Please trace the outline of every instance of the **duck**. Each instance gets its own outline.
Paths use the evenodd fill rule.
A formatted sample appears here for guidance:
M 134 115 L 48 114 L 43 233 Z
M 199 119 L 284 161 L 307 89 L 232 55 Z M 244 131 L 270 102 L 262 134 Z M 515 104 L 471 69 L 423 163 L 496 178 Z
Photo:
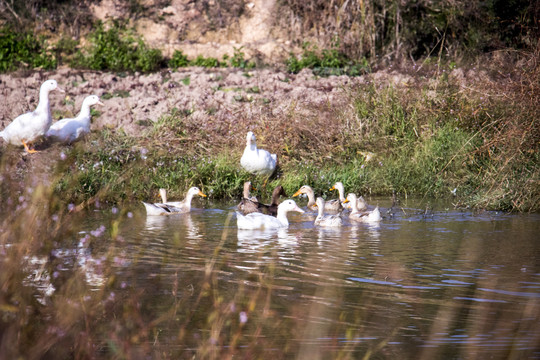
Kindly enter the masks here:
M 191 187 L 187 192 L 186 197 L 183 201 L 171 202 L 167 201 L 166 193 L 166 189 L 160 189 L 160 195 L 162 199 L 162 203 L 149 203 L 143 202 L 147 213 L 147 215 L 168 215 L 178 213 L 185 213 L 190 212 L 191 208 L 191 203 L 193 196 L 198 195 L 202 197 L 207 197 L 198 187 Z
M 278 207 L 280 203 L 280 196 L 284 196 L 285 197 L 287 196 L 284 189 L 281 185 L 279 185 L 274 188 L 271 198 L 271 203 L 267 205 L 268 204 L 265 204 L 259 203 L 259 209 L 261 209 L 263 213 L 274 216 L 277 216 L 277 213 Z
M 256 197 L 250 195 L 250 191 L 255 189 L 252 186 L 251 181 L 245 181 L 243 189 L 243 198 L 237 206 L 238 211 L 245 215 L 254 212 L 260 212 L 259 210 L 258 201 Z
M 240 161 L 242 167 L 248 172 L 255 175 L 270 177 L 275 170 L 277 162 L 277 155 L 269 152 L 263 149 L 258 149 L 256 145 L 256 139 L 253 132 L 249 131 L 246 137 L 246 146 Z
M 349 219 L 354 221 L 370 223 L 376 223 L 381 221 L 382 217 L 378 205 L 374 210 L 368 211 L 361 211 L 358 208 L 357 196 L 353 193 L 349 193 L 347 196 L 347 200 L 352 204 L 352 209 L 349 215 Z
M 39 101 L 35 110 L 21 115 L 14 119 L 4 130 L 0 132 L 0 136 L 7 142 L 14 145 L 23 145 L 27 153 L 35 153 L 39 151 L 29 147 L 38 139 L 46 134 L 52 122 L 52 118 L 50 110 L 49 95 L 50 92 L 56 90 L 64 93 L 65 91 L 59 87 L 56 80 L 50 79 L 41 84 L 39 95 Z
M 293 198 L 301 194 L 306 194 L 308 197 L 308 201 L 307 208 L 310 210 L 317 211 L 316 201 L 314 191 L 309 185 L 303 185 L 298 191 L 293 194 Z M 333 199 L 325 202 L 324 207 L 324 211 L 334 213 L 343 211 L 343 206 L 341 202 L 337 199 Z
M 314 225 L 318 226 L 327 227 L 337 227 L 342 225 L 343 221 L 340 214 L 334 215 L 324 215 L 325 201 L 322 197 L 317 197 L 315 206 L 318 208 L 318 215 L 314 221 Z
M 84 98 L 79 114 L 74 118 L 66 118 L 58 121 L 51 125 L 46 134 L 46 137 L 61 143 L 68 144 L 72 143 L 80 139 L 90 132 L 90 122 L 91 120 L 90 107 L 97 104 L 100 105 L 104 105 L 100 100 L 100 98 L 96 95 L 91 95 Z
M 270 204 L 265 204 L 257 201 L 257 197 L 245 197 L 249 195 L 249 189 L 246 194 L 246 188 L 244 188 L 244 197 L 238 205 L 237 208 L 244 216 L 250 213 L 257 212 L 263 213 L 268 215 L 277 216 L 277 209 L 280 202 L 280 196 L 287 196 L 284 189 L 280 184 L 274 188 L 272 195 Z M 250 184 L 252 182 L 247 182 Z
M 344 197 L 345 191 L 342 182 L 336 182 L 330 190 L 338 190 L 340 201 L 341 201 L 344 208 L 348 210 L 352 210 L 352 205 L 349 201 L 345 202 L 346 198 Z M 367 210 L 367 203 L 363 197 L 359 196 L 358 198 L 357 196 L 357 206 L 359 211 Z
M 286 214 L 293 211 L 301 213 L 305 211 L 298 207 L 294 200 L 288 199 L 278 205 L 277 215 L 276 217 L 256 212 L 245 215 L 243 215 L 239 212 L 236 212 L 238 229 L 275 229 L 286 228 L 290 225 Z

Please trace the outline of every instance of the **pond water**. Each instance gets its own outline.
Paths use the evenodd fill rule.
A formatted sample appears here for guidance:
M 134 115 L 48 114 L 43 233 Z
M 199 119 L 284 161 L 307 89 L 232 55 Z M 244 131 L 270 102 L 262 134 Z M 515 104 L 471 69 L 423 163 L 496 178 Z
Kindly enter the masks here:
M 213 203 L 197 199 L 190 214 L 147 217 L 141 204 L 129 209 L 110 209 L 89 211 L 74 224 L 69 240 L 54 243 L 47 258 L 30 258 L 27 267 L 36 269 L 53 259 L 46 277 L 31 270 L 25 282 L 41 305 L 62 311 L 60 296 L 84 304 L 86 328 L 73 325 L 62 331 L 82 331 L 93 345 L 85 351 L 95 357 L 164 358 L 267 358 L 324 359 L 346 358 L 407 359 L 540 359 L 540 216 L 454 210 L 450 204 L 435 204 L 426 212 L 425 202 L 410 200 L 393 209 L 393 217 L 385 213 L 391 205 L 387 199 L 370 199 L 382 207 L 384 220 L 376 225 L 348 223 L 337 229 L 314 228 L 311 214 L 289 214 L 290 228 L 277 231 L 237 230 L 233 203 Z M 76 291 L 66 291 L 67 278 L 76 270 L 82 274 Z

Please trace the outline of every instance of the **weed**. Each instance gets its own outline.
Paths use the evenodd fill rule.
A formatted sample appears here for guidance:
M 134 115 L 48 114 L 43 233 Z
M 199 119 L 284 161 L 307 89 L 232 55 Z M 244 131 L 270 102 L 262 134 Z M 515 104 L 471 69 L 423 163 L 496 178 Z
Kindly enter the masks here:
M 185 67 L 189 66 L 190 63 L 186 55 L 184 55 L 182 51 L 178 50 L 175 50 L 172 57 L 171 58 L 168 63 L 169 67 L 175 70 L 180 67 Z
M 54 54 L 49 51 L 47 41 L 42 37 L 36 37 L 30 33 L 18 33 L 7 27 L 0 28 L 0 72 L 6 72 L 22 67 L 52 69 L 56 68 L 57 62 Z
M 222 63 L 217 59 L 212 57 L 206 58 L 204 56 L 200 55 L 190 63 L 192 64 L 190 65 L 204 67 L 208 68 L 221 67 Z
M 233 55 L 229 60 L 229 65 L 236 68 L 247 69 L 254 68 L 255 64 L 252 62 L 247 61 L 244 57 L 245 55 L 243 51 L 241 51 L 243 47 L 237 48 L 235 46 Z
M 287 70 L 292 73 L 297 73 L 304 68 L 312 69 L 314 74 L 320 76 L 341 75 L 358 76 L 369 72 L 368 62 L 365 58 L 359 62 L 348 59 L 344 54 L 340 52 L 335 48 L 318 51 L 317 46 L 306 42 L 303 46 L 303 53 L 300 60 L 292 52 L 287 62 Z
M 83 51 L 79 51 L 73 60 L 71 66 L 76 67 L 89 68 L 95 70 L 130 71 L 137 71 L 146 72 L 155 71 L 161 67 L 162 61 L 162 56 L 161 51 L 154 49 L 149 49 L 145 44 L 141 38 L 135 37 L 128 32 L 125 27 L 116 22 L 106 31 L 102 23 L 98 23 L 96 30 L 89 35 L 91 45 Z

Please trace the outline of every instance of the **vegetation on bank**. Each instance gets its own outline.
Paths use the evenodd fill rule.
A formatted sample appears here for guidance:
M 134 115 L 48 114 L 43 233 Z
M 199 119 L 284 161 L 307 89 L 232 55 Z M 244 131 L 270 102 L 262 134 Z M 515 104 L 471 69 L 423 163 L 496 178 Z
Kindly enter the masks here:
M 281 2 L 280 11 L 309 21 L 301 23 L 301 32 L 308 40 L 313 24 L 319 22 L 335 30 L 331 38 L 304 42 L 302 55 L 291 54 L 285 65 L 292 74 L 309 67 L 315 76 L 342 75 L 356 76 L 368 73 L 372 67 L 407 57 L 418 59 L 413 70 L 402 70 L 418 80 L 413 87 L 378 86 L 369 84 L 349 91 L 349 106 L 342 109 L 321 109 L 321 118 L 306 119 L 293 112 L 286 117 L 272 120 L 278 130 L 266 141 L 280 145 L 274 150 L 280 157 L 280 170 L 267 186 L 265 197 L 274 185 L 282 184 L 290 194 L 307 182 L 323 193 L 336 180 L 344 181 L 346 189 L 364 194 L 391 194 L 432 196 L 456 196 L 456 205 L 523 211 L 539 210 L 539 101 L 538 45 L 533 40 L 538 31 L 534 21 L 539 12 L 532 3 L 524 1 L 505 14 L 497 1 L 486 4 L 486 8 L 468 7 L 443 1 L 437 9 L 426 3 L 416 4 L 425 16 L 415 21 L 408 9 L 396 3 L 368 2 L 364 9 L 349 8 L 339 10 L 343 20 L 339 24 L 329 22 L 334 11 L 321 2 L 318 7 L 321 11 L 314 13 L 298 1 Z M 138 138 L 105 131 L 65 151 L 66 159 L 59 164 L 58 174 L 71 171 L 71 178 L 59 177 L 54 186 L 56 193 L 62 194 L 62 202 L 79 204 L 95 200 L 112 202 L 152 198 L 157 187 L 169 188 L 172 197 L 181 197 L 184 189 L 192 185 L 202 186 L 213 198 L 239 197 L 242 183 L 251 177 L 239 169 L 238 162 L 243 145 L 215 143 L 204 131 L 194 132 L 189 111 L 171 109 Z M 100 22 L 89 32 L 85 46 L 65 35 L 52 44 L 44 37 L 20 30 L 25 22 L 10 21 L 0 32 L 0 72 L 22 68 L 52 69 L 62 64 L 77 68 L 110 71 L 152 72 L 167 67 L 171 69 L 188 66 L 253 68 L 255 64 L 245 59 L 242 47 L 222 59 L 199 57 L 190 60 L 178 49 L 168 60 L 158 50 L 147 47 L 143 40 L 120 21 L 112 23 L 107 29 Z M 482 66 L 497 83 L 478 82 L 476 89 L 467 88 L 447 75 L 464 56 L 474 53 L 476 58 L 493 61 Z M 162 147 L 163 136 L 182 149 L 182 153 Z M 514 46 L 513 50 L 494 52 L 489 56 L 480 54 L 503 46 Z M 498 22 L 488 24 L 484 20 L 497 18 L 513 23 L 505 28 Z M 382 12 L 388 20 L 382 29 L 375 13 Z M 248 119 L 235 124 L 241 134 Z M 481 22 L 472 22 L 483 14 L 487 17 Z M 349 37 L 363 29 L 361 37 Z M 410 40 L 414 38 L 422 40 L 414 46 Z
M 265 188 L 261 185 L 265 179 L 255 179 L 240 168 L 239 161 L 244 143 L 233 144 L 228 139 L 218 139 L 199 127 L 190 110 L 174 109 L 149 126 L 145 132 L 135 137 L 108 130 L 95 133 L 85 142 L 63 149 L 65 157 L 58 165 L 54 190 L 62 200 L 60 206 L 87 204 L 95 201 L 116 203 L 148 199 L 158 200 L 157 188 L 168 188 L 171 198 L 181 198 L 189 186 L 200 186 L 212 199 L 240 199 L 243 181 L 254 180 L 261 198 L 268 199 L 274 186 L 282 185 L 289 195 L 305 184 L 310 184 L 320 195 L 336 196 L 327 190 L 336 181 L 343 181 L 346 190 L 364 195 L 413 196 L 453 198 L 455 205 L 486 209 L 522 211 L 538 211 L 540 202 L 538 186 L 540 180 L 538 107 L 532 106 L 536 100 L 534 96 L 509 99 L 490 89 L 483 93 L 465 89 L 444 72 L 432 81 L 409 87 L 381 86 L 372 82 L 349 90 L 349 105 L 338 110 L 323 106 L 319 110 L 320 116 L 307 119 L 294 112 L 276 116 L 260 144 L 279 154 L 280 167 Z M 255 120 L 241 117 L 230 127 L 233 133 L 244 134 L 246 125 Z

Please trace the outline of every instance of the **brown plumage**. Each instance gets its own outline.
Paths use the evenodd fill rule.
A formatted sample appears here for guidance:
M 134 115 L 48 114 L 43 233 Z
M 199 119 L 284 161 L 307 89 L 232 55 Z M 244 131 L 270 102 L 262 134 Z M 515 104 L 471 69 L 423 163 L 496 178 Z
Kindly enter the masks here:
M 250 198 L 245 196 L 249 196 L 249 190 L 251 187 L 251 182 L 246 182 L 249 183 L 248 193 L 246 193 L 246 189 L 248 185 L 244 184 L 244 197 L 238 205 L 238 209 L 241 213 L 245 215 L 254 212 L 258 212 L 263 213 L 268 215 L 277 216 L 277 208 L 280 202 L 280 196 L 286 196 L 286 193 L 281 185 L 277 186 L 273 191 L 270 204 L 265 204 L 258 202 L 256 198 Z
M 237 206 L 237 208 L 242 214 L 246 215 L 253 212 L 261 212 L 258 208 L 258 202 L 257 198 L 250 195 L 250 191 L 254 189 L 253 188 L 251 183 L 252 182 L 248 181 L 244 183 L 243 194 L 243 198 Z
M 277 209 L 280 202 L 279 200 L 281 195 L 282 196 L 286 197 L 287 196 L 282 186 L 278 185 L 273 191 L 271 199 L 271 203 L 269 205 L 258 203 L 259 205 L 259 209 L 261 209 L 263 213 L 268 214 L 273 216 L 277 216 Z

